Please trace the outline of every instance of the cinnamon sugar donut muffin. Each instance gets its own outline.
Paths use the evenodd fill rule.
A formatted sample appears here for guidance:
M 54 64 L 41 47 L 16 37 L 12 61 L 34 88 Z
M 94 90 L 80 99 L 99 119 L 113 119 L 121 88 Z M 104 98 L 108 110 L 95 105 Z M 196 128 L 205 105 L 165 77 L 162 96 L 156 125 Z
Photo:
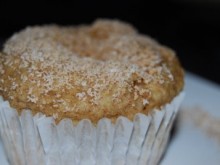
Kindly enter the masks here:
M 103 20 L 98 20 L 90 26 L 84 25 L 72 27 L 63 27 L 55 25 L 29 27 L 20 32 L 15 34 L 4 44 L 4 48 L 0 56 L 0 94 L 18 113 L 18 119 L 23 115 L 22 111 L 35 115 L 44 114 L 46 119 L 52 116 L 56 122 L 55 127 L 67 119 L 71 119 L 74 123 L 78 123 L 77 127 L 86 121 L 98 132 L 103 120 L 114 127 L 114 131 L 109 133 L 108 137 L 112 135 L 112 148 L 109 152 L 110 160 L 104 160 L 105 163 L 110 162 L 113 164 L 121 162 L 126 163 L 157 163 L 161 154 L 159 150 L 163 150 L 168 136 L 170 127 L 182 96 L 181 92 L 183 88 L 183 71 L 175 54 L 171 49 L 161 45 L 149 37 L 138 33 L 131 25 L 117 21 Z M 114 152 L 115 139 L 117 136 L 117 129 L 120 124 L 124 127 L 130 128 L 128 132 L 126 151 L 123 159 L 118 157 Z M 132 150 L 138 143 L 134 141 L 141 135 L 135 135 L 137 129 L 141 129 L 143 136 L 139 148 L 138 155 L 135 156 Z M 154 140 L 149 142 L 148 136 L 151 129 L 153 130 Z M 33 119 L 34 125 L 39 129 L 39 123 Z M 97 152 L 94 158 L 94 162 L 98 163 Z M 150 149 L 144 149 L 144 146 L 151 145 Z M 44 139 L 39 130 L 39 138 Z M 99 145 L 99 142 L 95 142 L 96 149 Z M 147 160 L 142 154 L 148 154 Z M 146 126 L 141 125 L 141 121 L 145 123 Z M 99 139 L 99 134 L 93 138 Z M 84 160 L 80 157 L 79 162 Z M 155 139 L 164 139 L 159 141 Z

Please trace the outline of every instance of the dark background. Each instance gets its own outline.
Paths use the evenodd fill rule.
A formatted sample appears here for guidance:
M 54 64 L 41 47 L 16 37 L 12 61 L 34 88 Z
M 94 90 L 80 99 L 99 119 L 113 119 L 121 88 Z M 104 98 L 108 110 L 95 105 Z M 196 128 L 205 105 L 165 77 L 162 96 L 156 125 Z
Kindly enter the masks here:
M 189 71 L 197 74 L 210 80 L 220 84 L 220 0 L 161 0 L 149 1 L 139 0 L 133 1 L 129 0 L 113 1 L 88 1 L 82 0 L 65 2 L 53 1 L 32 1 L 26 2 L 7 0 L 0 0 L 0 45 L 10 36 L 15 32 L 20 30 L 28 25 L 37 25 L 55 23 L 65 25 L 72 25 L 84 23 L 90 23 L 97 18 L 116 18 L 131 23 L 142 33 L 148 34 L 160 42 L 176 50 L 183 66 Z

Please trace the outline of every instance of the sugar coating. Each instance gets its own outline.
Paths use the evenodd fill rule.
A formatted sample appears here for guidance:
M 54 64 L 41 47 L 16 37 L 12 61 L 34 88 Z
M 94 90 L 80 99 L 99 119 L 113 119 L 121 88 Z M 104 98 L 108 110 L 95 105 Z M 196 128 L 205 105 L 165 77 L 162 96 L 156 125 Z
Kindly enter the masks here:
M 31 109 L 33 113 L 42 112 L 47 115 L 56 116 L 57 121 L 67 117 L 72 118 L 73 121 L 78 121 L 84 118 L 88 118 L 94 122 L 98 121 L 100 118 L 107 117 L 113 120 L 118 116 L 122 115 L 132 119 L 137 112 L 148 113 L 154 108 L 158 108 L 171 101 L 181 90 L 183 86 L 183 72 L 173 51 L 165 47 L 160 45 L 155 41 L 147 36 L 139 34 L 132 26 L 118 21 L 104 20 L 98 20 L 90 26 L 83 25 L 72 27 L 63 27 L 55 25 L 43 26 L 29 27 L 20 32 L 15 34 L 5 43 L 3 51 L 0 57 L 0 93 L 6 99 L 10 101 L 11 105 L 15 107 L 20 111 L 25 108 Z

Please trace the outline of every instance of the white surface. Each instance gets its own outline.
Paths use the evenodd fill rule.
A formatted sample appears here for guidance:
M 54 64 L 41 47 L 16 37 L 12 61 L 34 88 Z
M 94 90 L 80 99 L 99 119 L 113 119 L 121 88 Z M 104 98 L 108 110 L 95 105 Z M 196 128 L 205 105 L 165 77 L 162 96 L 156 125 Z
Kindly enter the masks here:
M 170 144 L 167 152 L 161 164 L 164 165 L 198 165 L 196 164 L 203 165 L 208 165 L 206 164 L 215 165 L 220 165 L 220 145 L 214 140 L 208 137 L 199 129 L 195 127 L 191 122 L 187 124 L 181 125 L 174 138 Z M 199 106 L 210 113 L 212 115 L 220 118 L 220 87 L 205 80 L 197 77 L 191 74 L 187 73 L 186 78 L 186 85 L 185 89 L 186 93 L 186 98 L 182 105 L 185 107 L 192 107 Z M 8 165 L 3 151 L 0 142 L 0 165 Z
M 180 125 L 180 127 L 176 135 L 170 144 L 168 150 L 161 164 L 164 165 L 220 165 L 220 144 L 213 139 L 207 136 L 202 130 L 190 123 L 185 122 L 184 125 Z M 185 85 L 186 96 L 184 101 L 182 105 L 184 107 L 194 107 L 198 106 L 212 115 L 220 119 L 220 87 L 210 82 L 188 73 L 186 76 L 186 87 Z

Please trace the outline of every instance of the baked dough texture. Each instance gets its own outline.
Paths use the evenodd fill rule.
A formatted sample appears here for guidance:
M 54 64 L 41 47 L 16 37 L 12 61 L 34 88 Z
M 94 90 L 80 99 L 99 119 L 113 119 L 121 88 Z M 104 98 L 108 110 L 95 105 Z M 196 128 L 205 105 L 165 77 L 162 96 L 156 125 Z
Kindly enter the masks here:
M 115 20 L 97 20 L 91 25 L 85 25 L 64 27 L 53 25 L 29 27 L 13 35 L 4 45 L 0 58 L 0 94 L 4 99 L 9 101 L 12 107 L 16 108 L 20 112 L 24 109 L 30 109 L 34 114 L 40 112 L 49 116 L 54 116 L 57 122 L 64 118 L 71 118 L 75 123 L 88 117 L 94 124 L 100 119 L 105 117 L 114 121 L 121 115 L 126 117 L 132 120 L 136 113 L 141 113 L 148 114 L 155 108 L 159 109 L 166 104 L 172 101 L 173 98 L 179 94 L 183 87 L 183 71 L 174 52 L 170 49 L 161 45 L 149 37 L 138 33 L 131 25 Z

